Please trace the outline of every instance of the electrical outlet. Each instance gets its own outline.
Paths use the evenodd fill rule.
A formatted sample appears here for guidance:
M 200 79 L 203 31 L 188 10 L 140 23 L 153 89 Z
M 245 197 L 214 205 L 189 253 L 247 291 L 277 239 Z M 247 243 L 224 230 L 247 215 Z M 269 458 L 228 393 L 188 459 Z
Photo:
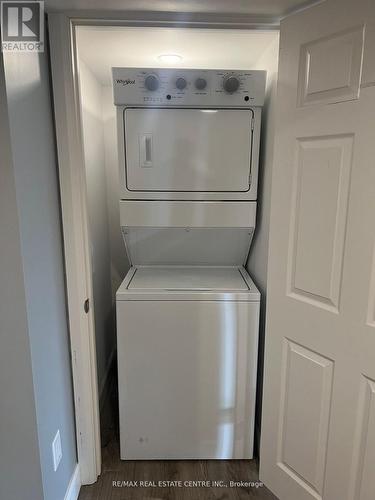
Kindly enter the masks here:
M 62 450 L 60 434 L 59 429 L 56 434 L 52 443 L 52 453 L 53 461 L 54 471 L 56 471 L 58 467 L 62 457 Z

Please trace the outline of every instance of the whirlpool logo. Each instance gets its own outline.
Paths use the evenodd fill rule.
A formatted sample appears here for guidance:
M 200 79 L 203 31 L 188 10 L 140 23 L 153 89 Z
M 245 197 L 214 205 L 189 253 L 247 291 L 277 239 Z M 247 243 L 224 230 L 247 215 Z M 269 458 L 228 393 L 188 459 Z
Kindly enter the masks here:
M 123 86 L 132 85 L 134 85 L 136 83 L 135 79 L 130 79 L 130 78 L 128 79 L 116 79 L 116 83 Z

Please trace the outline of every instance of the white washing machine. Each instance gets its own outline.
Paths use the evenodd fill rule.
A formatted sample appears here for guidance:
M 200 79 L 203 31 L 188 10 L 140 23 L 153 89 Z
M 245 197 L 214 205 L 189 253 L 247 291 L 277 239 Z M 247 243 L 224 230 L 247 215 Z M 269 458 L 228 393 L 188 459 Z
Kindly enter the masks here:
M 250 459 L 253 455 L 253 446 L 260 295 L 244 267 L 247 259 L 255 225 L 260 121 L 260 112 L 264 97 L 265 73 L 256 71 L 239 72 L 182 70 L 156 70 L 113 68 L 114 93 L 117 109 L 120 176 L 120 221 L 126 249 L 132 266 L 116 294 L 121 458 L 130 460 L 169 459 Z

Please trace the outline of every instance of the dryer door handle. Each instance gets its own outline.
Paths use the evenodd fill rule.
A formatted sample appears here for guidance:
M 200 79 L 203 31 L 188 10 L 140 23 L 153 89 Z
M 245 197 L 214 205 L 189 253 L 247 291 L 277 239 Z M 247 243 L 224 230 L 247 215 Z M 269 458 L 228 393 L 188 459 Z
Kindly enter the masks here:
M 140 166 L 143 167 L 151 167 L 153 166 L 152 161 L 152 152 L 153 148 L 152 139 L 152 134 L 142 134 L 140 137 L 139 145 L 140 149 Z

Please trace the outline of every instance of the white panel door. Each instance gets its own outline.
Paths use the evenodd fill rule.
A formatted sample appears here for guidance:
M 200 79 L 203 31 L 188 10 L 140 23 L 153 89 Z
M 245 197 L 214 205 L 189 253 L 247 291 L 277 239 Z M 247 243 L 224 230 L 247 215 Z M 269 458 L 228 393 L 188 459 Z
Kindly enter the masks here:
M 124 113 L 125 126 L 126 184 L 129 191 L 173 191 L 192 192 L 196 191 L 207 192 L 247 192 L 250 188 L 250 176 L 252 141 L 252 110 L 172 109 L 126 109 Z
M 281 25 L 277 128 L 272 190 L 269 272 L 260 475 L 265 484 L 282 500 L 375 500 L 375 142 L 375 2 L 367 0 L 328 0 L 320 4 L 283 20 Z

